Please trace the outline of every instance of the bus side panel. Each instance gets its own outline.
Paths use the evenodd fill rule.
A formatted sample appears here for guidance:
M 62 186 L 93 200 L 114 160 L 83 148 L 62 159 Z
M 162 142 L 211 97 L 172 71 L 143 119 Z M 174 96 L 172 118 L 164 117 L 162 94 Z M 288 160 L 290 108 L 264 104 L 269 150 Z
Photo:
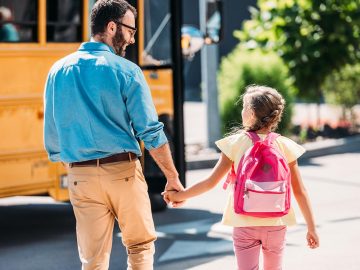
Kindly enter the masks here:
M 0 128 L 1 132 L 0 149 L 0 197 L 48 193 L 56 199 L 67 200 L 68 196 L 67 190 L 60 190 L 59 185 L 60 174 L 65 173 L 61 164 L 53 164 L 49 162 L 43 147 L 43 92 L 47 74 L 52 64 L 58 59 L 71 52 L 52 48 L 38 48 L 20 49 L 18 44 L 5 48 L 0 46 L 0 79 L 2 83 L 0 87 Z M 73 51 L 79 45 L 73 46 Z

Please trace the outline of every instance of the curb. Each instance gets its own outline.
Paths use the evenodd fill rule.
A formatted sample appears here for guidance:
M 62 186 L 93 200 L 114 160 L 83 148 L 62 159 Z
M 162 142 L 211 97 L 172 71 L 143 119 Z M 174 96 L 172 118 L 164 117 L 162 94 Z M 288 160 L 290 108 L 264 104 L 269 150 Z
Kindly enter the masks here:
M 305 147 L 306 151 L 299 159 L 301 161 L 316 157 L 328 155 L 346 153 L 360 151 L 360 135 L 356 135 L 348 137 L 339 139 L 327 139 L 322 141 L 305 143 L 301 146 Z M 216 164 L 220 156 L 220 153 L 213 153 L 211 154 L 201 155 L 197 155 L 189 156 L 186 160 L 186 170 L 193 170 L 206 169 L 213 168 Z
M 305 160 L 311 158 L 328 155 L 346 153 L 351 152 L 355 152 L 360 150 L 360 135 L 357 135 L 339 139 L 328 139 L 323 141 L 307 143 L 302 145 L 305 147 L 306 151 L 298 160 Z

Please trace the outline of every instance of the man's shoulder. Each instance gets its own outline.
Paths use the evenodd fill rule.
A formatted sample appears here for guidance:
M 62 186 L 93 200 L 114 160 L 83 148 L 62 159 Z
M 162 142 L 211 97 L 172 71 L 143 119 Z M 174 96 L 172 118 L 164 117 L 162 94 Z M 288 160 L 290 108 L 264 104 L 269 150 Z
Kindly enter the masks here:
M 76 57 L 77 53 L 78 52 L 74 52 L 70 54 L 69 54 L 64 57 L 59 59 L 54 63 L 50 69 L 50 73 L 55 73 L 63 68 L 67 62 L 69 62 L 70 59 L 74 59 Z
M 133 76 L 133 75 L 141 70 L 139 66 L 133 62 L 123 57 L 116 55 L 114 57 L 114 62 L 113 62 L 117 71 L 124 74 L 131 76 Z
M 102 54 L 94 55 L 88 53 L 84 53 L 80 51 L 76 51 L 56 61 L 50 69 L 50 73 L 54 74 L 66 67 L 74 65 L 85 65 L 90 66 L 95 64 L 98 66 L 107 66 L 107 68 L 110 68 L 119 74 L 127 76 L 132 77 L 137 73 L 141 71 L 140 67 L 136 64 L 120 56 L 114 54 L 110 52 L 103 52 Z M 92 61 L 95 59 L 97 61 Z

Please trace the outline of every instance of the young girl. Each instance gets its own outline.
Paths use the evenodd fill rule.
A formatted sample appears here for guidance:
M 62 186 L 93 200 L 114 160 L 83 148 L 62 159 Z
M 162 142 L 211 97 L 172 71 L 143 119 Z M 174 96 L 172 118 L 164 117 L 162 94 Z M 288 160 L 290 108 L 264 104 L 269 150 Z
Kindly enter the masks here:
M 281 269 L 283 253 L 285 242 L 286 227 L 296 223 L 292 207 L 287 215 L 275 218 L 258 218 L 234 213 L 233 191 L 231 192 L 224 211 L 222 223 L 234 227 L 233 234 L 234 250 L 239 270 L 259 269 L 259 253 L 261 247 L 263 252 L 264 270 L 270 270 Z M 247 87 L 243 99 L 242 122 L 245 131 L 255 131 L 263 141 L 267 134 L 276 129 L 282 115 L 285 102 L 281 95 L 274 89 L 266 86 L 251 85 Z M 203 193 L 214 187 L 225 175 L 234 163 L 236 172 L 240 160 L 243 155 L 252 145 L 251 139 L 243 132 L 238 132 L 237 134 L 226 137 L 216 142 L 222 153 L 218 162 L 209 177 L 182 191 L 168 191 L 163 193 L 165 199 L 174 202 L 180 202 Z M 275 141 L 275 145 L 284 155 L 290 167 L 292 191 L 306 221 L 308 230 L 306 237 L 308 246 L 313 249 L 319 247 L 319 242 L 308 195 L 301 178 L 296 160 L 305 152 L 304 148 L 286 137 L 280 136 Z

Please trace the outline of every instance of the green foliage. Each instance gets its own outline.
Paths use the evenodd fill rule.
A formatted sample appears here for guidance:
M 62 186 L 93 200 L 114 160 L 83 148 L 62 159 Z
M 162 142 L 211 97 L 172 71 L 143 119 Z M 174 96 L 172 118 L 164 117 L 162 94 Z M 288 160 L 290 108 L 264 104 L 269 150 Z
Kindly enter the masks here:
M 345 107 L 350 108 L 359 103 L 360 103 L 360 64 L 355 65 L 347 65 L 338 71 L 334 71 L 332 74 L 327 77 L 323 86 L 325 97 L 328 102 L 338 104 L 344 105 Z
M 226 57 L 222 59 L 218 77 L 220 98 L 219 96 L 221 114 L 223 126 L 223 133 L 225 134 L 231 131 L 235 127 L 239 127 L 241 123 L 242 102 L 238 102 L 240 97 L 244 92 L 246 86 L 253 84 L 266 85 L 277 89 L 283 96 L 286 102 L 286 105 L 282 120 L 279 126 L 279 132 L 284 133 L 288 130 L 290 124 L 292 111 L 291 104 L 295 95 L 295 91 L 289 78 L 287 68 L 279 57 L 274 53 L 265 53 L 258 50 L 245 50 L 238 46 Z
M 289 68 L 290 73 L 295 77 L 295 84 L 300 91 L 300 97 L 318 101 L 321 96 L 321 87 L 326 77 L 334 71 L 349 63 L 354 63 L 360 59 L 360 0 L 258 0 L 259 10 L 251 8 L 252 18 L 244 23 L 242 31 L 236 31 L 235 34 L 246 48 L 255 48 L 259 47 L 269 51 L 275 51 L 280 55 Z

